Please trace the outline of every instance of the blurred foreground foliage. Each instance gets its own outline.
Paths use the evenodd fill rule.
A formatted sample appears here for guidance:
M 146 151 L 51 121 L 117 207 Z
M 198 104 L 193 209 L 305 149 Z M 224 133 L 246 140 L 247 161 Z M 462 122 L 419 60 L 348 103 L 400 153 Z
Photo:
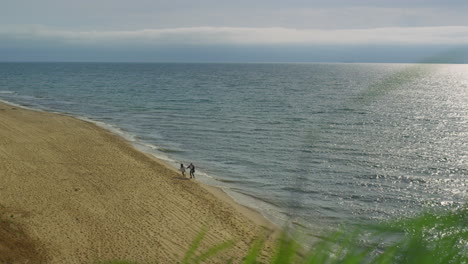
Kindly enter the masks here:
M 284 234 L 277 239 L 276 249 L 268 263 L 275 264 L 395 264 L 468 264 L 468 207 L 465 205 L 455 209 L 440 211 L 427 211 L 415 217 L 396 220 L 379 224 L 341 228 L 322 237 L 319 242 L 313 244 L 310 248 L 306 249 L 291 236 Z M 194 240 L 180 263 L 188 264 L 201 263 L 233 245 L 231 241 L 222 243 L 211 248 L 204 252 L 199 252 L 199 246 L 207 231 L 203 230 Z M 253 243 L 243 259 L 242 264 L 254 264 L 263 263 L 258 261 L 266 238 L 262 237 Z M 124 264 L 135 262 L 117 261 L 105 262 L 105 264 Z

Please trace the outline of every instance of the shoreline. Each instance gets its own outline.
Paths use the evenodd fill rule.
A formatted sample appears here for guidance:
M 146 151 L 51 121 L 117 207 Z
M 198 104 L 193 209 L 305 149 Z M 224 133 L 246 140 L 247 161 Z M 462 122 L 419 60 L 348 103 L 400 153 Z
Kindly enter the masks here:
M 239 260 L 251 241 L 266 229 L 272 234 L 280 230 L 259 212 L 238 203 L 220 188 L 182 178 L 176 168 L 150 154 L 136 149 L 128 140 L 92 122 L 65 114 L 27 108 L 4 101 L 0 103 L 0 122 L 2 138 L 0 142 L 1 170 L 5 170 L 7 175 L 0 184 L 9 188 L 0 188 L 0 204 L 29 212 L 16 220 L 26 228 L 26 232 L 41 243 L 48 256 L 48 263 L 106 260 L 119 258 L 135 261 L 162 260 L 173 261 L 185 253 L 183 248 L 173 248 L 178 244 L 189 244 L 203 226 L 218 234 L 207 234 L 207 246 L 232 239 L 239 240 L 234 249 L 224 255 Z M 141 245 L 156 243 L 169 252 L 147 248 L 135 250 L 135 240 Z M 142 231 L 137 222 L 147 227 Z M 134 211 L 127 214 L 126 210 Z
M 76 116 L 72 114 L 55 111 L 49 111 L 41 109 L 32 108 L 0 99 L 0 107 L 2 103 L 8 105 L 26 110 L 60 115 L 73 118 L 85 122 L 89 123 L 107 131 L 131 145 L 135 151 L 143 153 L 161 165 L 164 166 L 178 174 L 181 172 L 167 161 L 164 160 L 153 153 L 139 149 L 134 145 L 140 143 L 136 141 L 134 142 L 124 135 L 125 132 L 118 133 L 119 128 L 101 121 L 97 121 L 87 117 Z M 219 199 L 228 203 L 241 213 L 258 225 L 264 226 L 270 229 L 279 231 L 281 228 L 262 214 L 261 212 L 249 206 L 236 201 L 233 197 L 226 193 L 222 187 L 214 186 L 195 180 L 194 182 L 210 192 Z M 127 135 L 130 137 L 134 135 Z
M 208 191 L 212 194 L 217 198 L 229 204 L 246 217 L 250 220 L 256 224 L 275 231 L 276 232 L 280 231 L 280 228 L 275 224 L 269 220 L 260 212 L 246 205 L 239 203 L 232 197 L 228 194 L 220 187 L 213 186 L 204 183 L 197 180 L 191 180 L 193 183 L 198 185 Z M 129 143 L 135 150 L 144 154 L 162 166 L 164 166 L 168 169 L 173 171 L 175 174 L 180 175 L 180 172 L 174 166 L 150 153 L 139 150 L 133 146 L 133 144 L 120 136 L 121 135 L 116 135 Z M 94 124 L 94 122 L 90 121 L 82 120 L 88 122 Z M 186 176 L 187 178 L 188 171 L 186 171 Z M 111 131 L 111 133 L 116 134 Z
M 30 107 L 0 99 L 0 104 L 2 103 L 27 110 L 61 115 L 69 117 L 92 124 L 113 134 L 130 144 L 136 151 L 146 154 L 155 161 L 163 165 L 177 173 L 180 173 L 177 167 L 174 167 L 180 163 L 167 156 L 163 152 L 159 154 L 150 150 L 154 147 L 157 151 L 159 147 L 145 142 L 141 142 L 137 139 L 138 135 L 131 134 L 114 125 L 102 121 L 94 120 L 91 118 L 84 116 L 75 115 L 72 113 L 63 112 Z M 256 209 L 238 201 L 224 190 L 222 186 L 211 185 L 202 181 L 196 180 L 195 182 L 222 200 L 229 203 L 239 211 L 259 225 L 263 225 L 274 230 L 281 230 L 282 228 L 276 223 L 263 214 L 259 209 Z

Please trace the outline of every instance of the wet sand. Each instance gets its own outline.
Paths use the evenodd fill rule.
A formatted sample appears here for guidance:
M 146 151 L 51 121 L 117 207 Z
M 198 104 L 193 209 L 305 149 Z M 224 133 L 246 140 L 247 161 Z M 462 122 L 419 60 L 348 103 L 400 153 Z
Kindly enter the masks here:
M 99 261 L 121 259 L 146 263 L 177 263 L 181 261 L 192 241 L 204 227 L 208 230 L 201 246 L 201 251 L 228 240 L 235 241 L 234 245 L 206 263 L 223 263 L 232 258 L 237 264 L 247 252 L 249 244 L 260 234 L 268 230 L 277 230 L 257 212 L 237 204 L 221 190 L 182 177 L 176 170 L 151 156 L 136 150 L 125 140 L 94 124 L 64 115 L 28 110 L 0 102 L 0 209 L 0 216 L 10 215 L 13 222 L 21 227 L 27 237 L 35 244 L 36 250 L 47 263 L 95 263 Z

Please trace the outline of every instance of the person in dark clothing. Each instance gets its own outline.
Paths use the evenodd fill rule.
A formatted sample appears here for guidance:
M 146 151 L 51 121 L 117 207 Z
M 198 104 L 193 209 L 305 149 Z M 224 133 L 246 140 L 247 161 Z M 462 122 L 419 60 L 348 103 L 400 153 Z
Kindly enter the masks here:
M 194 174 L 195 172 L 195 167 L 191 162 L 189 166 L 186 167 L 191 171 L 189 171 L 190 177 L 191 178 L 195 178 Z

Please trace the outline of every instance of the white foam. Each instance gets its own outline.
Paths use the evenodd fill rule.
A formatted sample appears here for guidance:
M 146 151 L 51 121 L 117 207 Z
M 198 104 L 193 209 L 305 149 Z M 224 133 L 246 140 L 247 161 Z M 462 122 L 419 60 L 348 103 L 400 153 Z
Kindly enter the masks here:
M 197 169 L 197 174 L 210 179 L 216 180 L 216 178 L 208 174 L 201 171 L 198 171 Z
M 159 147 L 152 144 L 137 141 L 132 144 L 136 149 L 145 153 L 150 154 L 156 158 L 170 163 L 174 168 L 178 168 L 177 167 L 178 162 L 175 160 L 166 155 L 161 152 L 158 151 Z
M 156 145 L 145 142 L 137 139 L 137 135 L 133 134 L 118 127 L 112 124 L 94 120 L 87 117 L 79 116 L 74 116 L 77 118 L 89 122 L 93 123 L 109 131 L 114 134 L 119 136 L 123 138 L 129 142 L 138 150 L 147 154 L 149 154 L 160 160 L 164 161 L 178 170 L 179 162 L 173 159 L 159 150 L 163 148 Z
M 14 94 L 17 92 L 13 91 L 0 91 L 0 94 Z
M 281 210 L 277 206 L 265 202 L 255 198 L 235 191 L 224 187 L 220 186 L 220 188 L 228 195 L 237 203 L 248 207 L 260 213 L 260 214 L 271 222 L 278 226 L 284 226 L 290 219 L 286 216 L 281 214 Z
M 130 142 L 136 142 L 136 135 L 135 135 L 123 130 L 120 128 L 112 124 L 107 123 L 100 121 L 94 120 L 87 117 L 81 116 L 74 116 L 75 118 L 96 124 L 100 127 L 105 129 L 125 139 Z

